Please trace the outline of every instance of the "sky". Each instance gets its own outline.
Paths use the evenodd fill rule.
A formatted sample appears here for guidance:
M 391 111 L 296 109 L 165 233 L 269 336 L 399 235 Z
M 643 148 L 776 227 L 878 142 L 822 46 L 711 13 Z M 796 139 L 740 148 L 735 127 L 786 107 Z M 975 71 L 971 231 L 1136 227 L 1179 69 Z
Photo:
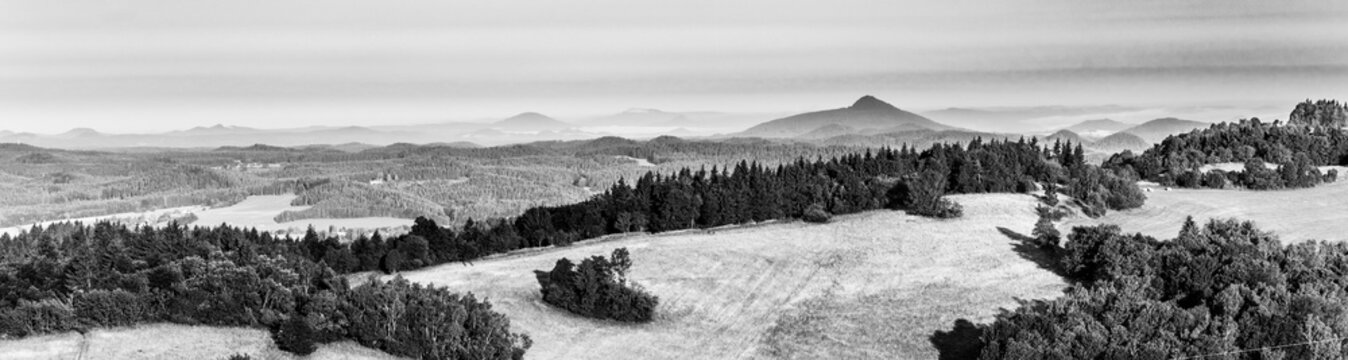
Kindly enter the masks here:
M 568 1 L 144 0 L 0 0 L 0 129 L 52 133 L 83 126 L 111 133 L 158 131 L 222 124 L 265 128 L 401 124 L 499 118 L 531 110 L 564 119 L 618 112 L 628 108 L 656 108 L 673 111 L 793 112 L 842 107 L 867 93 L 916 112 L 954 107 L 1126 105 L 1156 108 L 1208 106 L 1245 109 L 1262 117 L 1284 117 L 1294 103 L 1307 98 L 1348 98 L 1348 1 L 1168 1 L 1018 0 L 996 1 L 582 0 Z

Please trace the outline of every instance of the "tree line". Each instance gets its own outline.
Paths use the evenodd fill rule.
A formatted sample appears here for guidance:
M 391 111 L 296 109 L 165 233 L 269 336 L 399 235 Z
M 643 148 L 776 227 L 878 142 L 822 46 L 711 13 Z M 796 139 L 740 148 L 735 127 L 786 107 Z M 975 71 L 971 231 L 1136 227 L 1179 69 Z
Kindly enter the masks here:
M 479 221 L 468 219 L 463 226 L 443 227 L 430 218 L 419 217 L 408 233 L 392 237 L 362 236 L 347 244 L 310 234 L 301 240 L 311 260 L 324 262 L 339 272 L 372 271 L 394 272 L 454 261 L 465 261 L 518 249 L 562 245 L 610 234 L 629 232 L 661 232 L 805 217 L 813 208 L 815 218 L 886 208 L 902 209 L 918 215 L 937 217 L 959 216 L 960 208 L 942 196 L 953 193 L 1030 192 L 1045 183 L 1071 197 L 1087 214 L 1100 215 L 1108 210 L 1140 207 L 1145 198 L 1132 179 L 1086 163 L 1081 145 L 1057 143 L 1051 148 L 1033 140 L 974 142 L 967 144 L 939 144 L 922 151 L 906 147 L 808 161 L 804 159 L 772 167 L 744 161 L 731 168 L 683 169 L 671 174 L 648 173 L 629 186 L 625 180 L 583 202 L 568 205 L 533 207 L 514 218 Z

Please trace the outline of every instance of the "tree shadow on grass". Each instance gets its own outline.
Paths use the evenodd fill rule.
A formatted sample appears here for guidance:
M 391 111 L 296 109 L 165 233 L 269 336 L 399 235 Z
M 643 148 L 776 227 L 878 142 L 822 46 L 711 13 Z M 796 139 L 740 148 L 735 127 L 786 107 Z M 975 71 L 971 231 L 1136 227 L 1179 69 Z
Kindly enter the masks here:
M 1042 269 L 1048 270 L 1070 282 L 1072 281 L 1069 273 L 1061 266 L 1061 256 L 1056 248 L 1040 246 L 1039 242 L 1035 238 L 1024 235 L 1003 227 L 996 228 L 1003 234 L 1014 241 L 1012 244 L 1014 251 L 1023 258 L 1032 261 Z
M 937 331 L 928 339 L 939 352 L 939 360 L 968 360 L 977 359 L 986 344 L 983 338 L 985 325 L 977 325 L 965 319 L 957 319 L 951 331 Z M 1047 247 L 1041 245 L 1037 238 L 1024 235 L 1004 227 L 997 227 L 998 231 L 1013 241 L 1011 245 L 1016 253 L 1023 258 L 1032 261 L 1041 268 L 1052 272 L 1069 282 L 1073 281 L 1061 264 L 1061 256 L 1059 248 L 1055 246 Z
M 984 346 L 982 328 L 965 319 L 956 319 L 953 330 L 947 331 L 936 331 L 929 339 L 939 352 L 938 360 L 970 360 L 977 359 Z

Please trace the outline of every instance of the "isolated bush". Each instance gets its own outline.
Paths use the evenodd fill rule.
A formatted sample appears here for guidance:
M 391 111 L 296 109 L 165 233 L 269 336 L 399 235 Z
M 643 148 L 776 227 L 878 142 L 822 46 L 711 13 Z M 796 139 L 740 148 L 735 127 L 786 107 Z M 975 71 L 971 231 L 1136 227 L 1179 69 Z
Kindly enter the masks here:
M 626 275 L 632 263 L 626 248 L 614 249 L 610 258 L 596 256 L 583 260 L 577 267 L 568 259 L 559 259 L 551 272 L 536 271 L 544 301 L 583 316 L 629 322 L 650 322 L 653 318 L 655 308 L 658 304 L 658 298 L 647 293 L 627 280 Z
M 825 210 L 823 204 L 815 203 L 809 206 L 805 211 L 802 217 L 804 221 L 815 223 L 826 223 L 830 221 L 833 215 Z
M 242 353 L 237 353 L 239 354 L 234 354 L 229 356 L 226 360 L 252 360 L 252 357 L 250 355 Z
M 316 350 L 315 337 L 315 332 L 312 326 L 304 317 L 297 314 L 293 314 L 290 319 L 284 322 L 272 331 L 272 339 L 281 350 L 301 355 L 307 355 L 312 353 Z
M 928 204 L 924 204 L 920 207 L 914 207 L 907 210 L 910 214 L 941 219 L 957 218 L 963 216 L 963 206 L 957 203 L 944 197 L 941 197 Z
M 1041 214 L 1032 231 L 1032 234 L 1041 247 L 1051 248 L 1055 248 L 1060 245 L 1061 237 L 1060 233 L 1053 224 L 1053 219 L 1045 214 Z

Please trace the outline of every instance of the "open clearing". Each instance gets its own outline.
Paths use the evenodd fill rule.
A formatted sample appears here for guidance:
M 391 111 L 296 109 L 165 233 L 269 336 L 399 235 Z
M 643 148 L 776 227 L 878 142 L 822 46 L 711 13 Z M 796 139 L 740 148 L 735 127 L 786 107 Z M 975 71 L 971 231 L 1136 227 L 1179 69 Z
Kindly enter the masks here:
M 266 331 L 257 329 L 195 326 L 168 324 L 152 324 L 127 328 L 97 329 L 83 336 L 74 332 L 25 338 L 20 340 L 0 341 L 0 359 L 11 360 L 83 359 L 92 360 L 149 359 L 226 359 L 230 354 L 243 353 L 251 355 L 253 359 L 297 359 L 301 358 L 277 349 Z M 313 360 L 399 359 L 380 351 L 363 347 L 350 341 L 321 345 L 315 353 L 303 358 Z
M 34 224 L 45 226 L 53 223 L 78 221 L 86 224 L 90 224 L 105 220 L 133 224 L 163 225 L 166 220 L 183 216 L 192 213 L 196 213 L 207 209 L 207 206 L 186 206 L 153 210 L 141 212 L 132 212 L 70 219 L 54 221 L 49 221 L 33 224 L 4 228 L 0 228 L 0 234 L 16 235 L 20 232 L 30 230 Z
M 224 223 L 239 227 L 256 228 L 260 231 L 285 231 L 294 230 L 303 231 L 311 225 L 318 229 L 325 229 L 329 227 L 344 228 L 373 228 L 394 227 L 411 224 L 411 220 L 388 217 L 376 217 L 337 219 L 307 219 L 281 223 L 275 222 L 274 217 L 285 211 L 297 211 L 307 209 L 309 206 L 293 206 L 289 204 L 297 197 L 293 195 L 262 195 L 249 197 L 235 205 L 222 208 L 210 209 L 196 213 L 198 219 L 193 225 L 214 226 Z
M 644 158 L 637 158 L 626 156 L 616 156 L 617 158 L 635 162 L 637 166 L 646 167 L 653 167 L 657 165 Z
M 275 222 L 274 217 L 285 211 L 307 209 L 309 206 L 293 206 L 289 203 L 298 196 L 292 195 L 255 195 L 231 206 L 219 208 L 209 208 L 205 206 L 193 206 L 164 209 L 133 213 L 125 213 L 102 216 L 42 222 L 43 225 L 60 222 L 79 221 L 89 224 L 102 220 L 114 220 L 133 225 L 144 224 L 159 226 L 166 225 L 165 219 L 181 217 L 190 214 L 195 214 L 197 219 L 192 226 L 217 226 L 223 223 L 238 227 L 253 228 L 267 232 L 283 232 L 293 234 L 302 234 L 310 225 L 321 231 L 331 228 L 342 229 L 372 229 L 393 228 L 410 225 L 412 220 L 389 217 L 373 217 L 330 219 L 305 219 L 281 223 Z M 0 228 L 0 233 L 8 233 L 12 235 L 30 229 L 32 225 Z
M 1348 216 L 1344 215 L 1345 201 L 1348 197 L 1348 181 L 1337 181 L 1312 188 L 1269 191 L 1195 189 L 1172 188 L 1169 192 L 1156 189 L 1146 193 L 1147 199 L 1143 207 L 1126 211 L 1115 211 L 1097 219 L 1078 217 L 1068 219 L 1059 228 L 1065 231 L 1075 226 L 1104 223 L 1117 224 L 1127 233 L 1138 232 L 1161 239 L 1172 239 L 1179 231 L 1186 216 L 1192 215 L 1199 223 L 1212 219 L 1236 218 L 1254 221 L 1261 230 L 1274 232 L 1286 243 L 1310 240 L 1324 240 L 1341 241 L 1348 240 Z
M 455 263 L 401 274 L 413 282 L 430 283 L 488 298 L 496 309 L 510 316 L 513 329 L 529 334 L 535 342 L 528 359 L 676 359 L 835 358 L 935 359 L 938 353 L 928 339 L 936 330 L 949 330 L 956 319 L 986 321 L 1001 308 L 1016 307 L 1016 299 L 1055 298 L 1066 285 L 1062 279 L 1013 250 L 1018 243 L 997 227 L 1027 235 L 1036 218 L 1034 198 L 1024 195 L 990 194 L 951 196 L 967 210 L 964 219 L 932 220 L 890 211 L 877 211 L 837 218 L 831 224 L 786 223 L 649 235 L 623 235 L 584 242 L 569 247 L 517 252 L 464 265 Z M 532 269 L 550 269 L 559 257 L 579 258 L 610 253 L 616 247 L 628 247 L 635 262 L 630 277 L 661 298 L 657 319 L 650 324 L 634 325 L 581 318 L 543 303 Z

